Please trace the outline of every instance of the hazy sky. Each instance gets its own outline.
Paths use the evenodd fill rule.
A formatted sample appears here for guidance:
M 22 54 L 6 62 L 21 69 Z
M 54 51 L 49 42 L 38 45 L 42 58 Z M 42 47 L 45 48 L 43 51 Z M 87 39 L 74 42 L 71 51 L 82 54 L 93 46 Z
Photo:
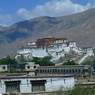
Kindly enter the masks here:
M 0 24 L 3 25 L 9 25 L 16 22 L 23 20 L 32 18 L 40 16 L 62 16 L 74 13 L 81 12 L 88 9 L 92 7 L 94 7 L 95 1 L 95 0 L 0 0 Z

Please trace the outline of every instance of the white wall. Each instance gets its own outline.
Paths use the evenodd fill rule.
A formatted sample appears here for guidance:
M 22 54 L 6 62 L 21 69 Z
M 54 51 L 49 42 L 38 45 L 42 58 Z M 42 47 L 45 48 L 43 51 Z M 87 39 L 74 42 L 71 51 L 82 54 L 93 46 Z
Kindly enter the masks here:
M 63 90 L 69 88 L 70 90 L 73 86 L 74 88 L 75 81 L 74 83 L 74 78 L 72 77 L 70 78 L 46 78 L 46 82 L 47 81 L 45 85 L 46 87 L 46 91 L 52 91 L 61 90 L 59 89 L 63 87 Z M 19 79 L 20 80 L 21 80 L 21 86 L 20 84 L 21 93 L 31 93 L 31 89 L 32 87 L 30 83 L 30 80 L 33 80 L 31 78 L 29 79 L 30 78 L 26 79 L 28 78 L 24 79 Z M 1 80 L 0 85 L 0 93 L 5 93 L 5 88 L 6 90 L 5 86 L 4 81 L 7 81 L 5 80 Z M 19 80 L 18 79 L 13 79 L 16 80 Z M 10 81 L 10 80 L 6 80 L 8 81 Z M 11 81 L 13 81 L 12 79 Z
M 46 91 L 57 91 L 61 89 L 66 90 L 66 89 L 70 89 L 74 87 L 74 78 L 56 78 L 50 79 L 50 77 L 47 81 L 46 86 Z

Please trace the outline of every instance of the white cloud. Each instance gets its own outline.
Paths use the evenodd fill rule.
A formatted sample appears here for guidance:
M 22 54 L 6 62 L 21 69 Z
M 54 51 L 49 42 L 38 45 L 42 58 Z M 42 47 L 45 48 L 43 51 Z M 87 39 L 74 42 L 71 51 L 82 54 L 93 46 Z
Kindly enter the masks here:
M 85 10 L 93 6 L 95 7 L 95 0 L 93 0 L 93 2 L 91 4 L 89 3 L 85 5 L 81 5 L 77 3 L 74 3 L 70 0 L 49 0 L 49 1 L 43 4 L 44 5 L 39 5 L 35 6 L 32 10 L 28 10 L 24 8 L 19 8 L 21 9 L 17 10 L 16 14 L 2 14 L 2 10 L 3 11 L 0 7 L 0 25 L 10 25 L 16 22 L 23 20 L 32 18 L 42 16 L 50 16 L 54 17 L 58 16 L 62 16 L 74 13 L 80 12 Z
M 8 14 L 0 14 L 0 25 L 8 26 L 9 25 L 13 23 L 13 16 L 12 16 Z
M 86 5 L 81 5 L 77 3 L 74 3 L 70 0 L 52 0 L 45 3 L 46 4 L 36 6 L 33 10 L 30 11 L 24 8 L 19 9 L 17 12 L 17 14 L 21 17 L 25 18 L 26 19 L 32 18 L 40 16 L 61 16 L 70 14 L 80 12 L 85 10 L 89 8 L 90 6 L 91 8 L 91 4 L 89 3 Z
M 24 8 L 20 8 L 22 9 L 19 9 L 17 13 L 25 18 L 29 18 L 31 16 L 31 12 Z

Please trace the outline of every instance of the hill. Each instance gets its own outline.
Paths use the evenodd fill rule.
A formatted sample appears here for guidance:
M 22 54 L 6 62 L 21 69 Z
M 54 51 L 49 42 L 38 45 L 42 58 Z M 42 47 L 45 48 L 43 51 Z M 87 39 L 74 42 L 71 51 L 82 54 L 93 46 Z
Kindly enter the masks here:
M 95 36 L 95 8 L 91 8 L 93 9 L 90 9 L 81 13 L 69 15 L 70 16 L 54 17 L 50 17 L 46 16 L 42 17 L 38 17 L 33 19 L 28 20 L 16 23 L 8 27 L 4 27 L 0 26 L 0 55 L 3 56 L 10 54 L 17 50 L 17 48 L 18 48 L 25 44 L 25 42 L 36 40 L 37 38 L 51 36 L 63 37 L 67 38 L 72 41 L 77 41 L 80 46 L 83 47 L 95 47 L 95 40 L 94 42 Z

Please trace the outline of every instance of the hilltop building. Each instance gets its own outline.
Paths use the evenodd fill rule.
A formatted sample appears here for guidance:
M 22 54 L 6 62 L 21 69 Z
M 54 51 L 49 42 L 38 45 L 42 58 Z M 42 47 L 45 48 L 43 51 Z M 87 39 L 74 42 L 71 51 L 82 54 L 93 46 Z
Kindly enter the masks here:
M 49 47 L 54 44 L 59 43 L 65 43 L 63 42 L 67 39 L 63 38 L 58 38 L 48 37 L 50 38 L 46 38 L 38 39 L 36 42 L 36 44 L 38 48 L 44 48 Z
M 20 60 L 32 60 L 32 53 L 30 49 L 21 49 L 17 51 L 17 56 L 16 54 L 15 58 L 17 61 Z
M 36 40 L 38 41 L 28 43 L 28 48 L 26 49 L 22 49 L 17 51 L 17 54 L 15 58 L 18 59 L 22 54 L 26 60 L 32 59 L 34 57 L 38 57 L 42 58 L 47 56 L 51 56 L 52 57 L 51 61 L 54 63 L 58 63 L 60 62 L 60 58 L 61 59 L 65 60 L 65 56 L 68 55 L 72 56 L 75 55 L 73 59 L 78 56 L 78 57 L 77 60 L 80 60 L 78 61 L 80 65 L 82 61 L 83 62 L 87 57 L 91 56 L 94 56 L 93 48 L 89 48 L 83 49 L 77 46 L 77 43 L 74 41 L 69 41 L 65 38 L 58 38 L 50 37 L 48 38 L 44 38 Z M 81 58 L 81 56 L 85 58 L 83 59 Z M 82 59 L 78 59 L 79 58 L 80 58 Z M 84 56 L 88 56 L 86 57 Z
M 32 48 L 37 48 L 36 42 L 28 42 L 27 45 Z

